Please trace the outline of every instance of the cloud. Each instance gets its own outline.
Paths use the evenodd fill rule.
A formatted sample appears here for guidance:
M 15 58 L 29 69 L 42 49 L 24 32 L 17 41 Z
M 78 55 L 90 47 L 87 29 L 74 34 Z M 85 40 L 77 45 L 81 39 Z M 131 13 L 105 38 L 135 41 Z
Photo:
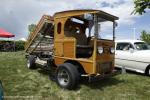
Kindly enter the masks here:
M 5 29 L 13 33 L 17 36 L 17 38 L 27 37 L 28 33 L 28 25 L 33 23 L 37 23 L 40 19 L 43 14 L 53 15 L 55 12 L 73 9 L 98 9 L 106 11 L 110 13 L 119 17 L 120 17 L 120 20 L 118 21 L 121 27 L 122 24 L 126 25 L 130 25 L 134 24 L 135 20 L 137 17 L 136 15 L 130 15 L 133 10 L 134 7 L 133 2 L 132 0 L 89 0 L 91 1 L 83 0 L 1 0 L 0 7 L 0 27 Z
M 60 3 L 52 1 L 53 2 L 49 2 L 49 0 L 45 0 L 44 2 L 41 0 L 2 0 L 0 4 L 0 22 L 0 27 L 4 28 L 9 31 L 16 35 L 18 37 L 26 37 L 28 34 L 28 25 L 32 23 L 37 23 L 43 14 L 53 15 L 56 11 L 60 11 L 68 7 L 66 3 L 60 1 Z

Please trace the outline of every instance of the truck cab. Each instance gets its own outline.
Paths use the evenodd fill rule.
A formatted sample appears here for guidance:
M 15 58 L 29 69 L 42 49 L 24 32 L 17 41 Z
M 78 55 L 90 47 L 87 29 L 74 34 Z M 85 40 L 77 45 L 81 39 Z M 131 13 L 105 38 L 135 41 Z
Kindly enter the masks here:
M 107 13 L 100 10 L 70 10 L 68 11 L 58 12 L 54 14 L 53 18 L 53 22 L 52 26 L 54 27 L 52 32 L 51 33 L 53 32 L 53 35 L 51 35 L 53 38 L 53 46 L 52 53 L 46 53 L 44 54 L 49 54 L 49 56 L 47 56 L 46 63 L 45 65 L 49 67 L 55 74 L 56 82 L 63 88 L 72 89 L 77 86 L 80 77 L 83 76 L 89 77 L 89 81 L 91 81 L 91 79 L 100 78 L 107 76 L 114 75 L 117 73 L 114 69 L 115 49 L 115 41 L 114 43 L 115 38 L 115 34 L 116 20 L 118 20 L 118 17 L 112 15 Z M 107 27 L 111 27 L 112 31 L 109 35 L 113 36 L 111 40 L 107 39 L 102 39 L 100 35 L 101 34 L 102 26 L 105 22 L 110 22 L 111 26 L 104 25 L 105 30 L 107 30 Z M 29 53 L 30 49 L 26 48 L 26 53 L 27 51 L 29 55 L 28 58 L 28 68 L 32 68 L 30 59 L 32 58 L 36 62 L 37 59 L 42 59 L 42 58 L 38 53 L 34 53 L 34 51 L 30 52 Z M 31 46 L 26 46 L 29 47 Z

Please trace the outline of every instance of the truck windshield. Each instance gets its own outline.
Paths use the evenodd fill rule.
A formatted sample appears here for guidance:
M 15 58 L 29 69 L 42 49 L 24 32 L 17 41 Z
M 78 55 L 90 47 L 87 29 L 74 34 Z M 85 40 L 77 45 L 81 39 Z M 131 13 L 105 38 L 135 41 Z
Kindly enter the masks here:
M 139 50 L 149 50 L 149 48 L 147 44 L 143 42 L 135 42 L 134 44 L 136 49 Z
M 96 35 L 97 39 L 104 39 L 109 40 L 113 40 L 114 35 L 113 37 L 114 34 L 113 33 L 114 29 L 113 24 L 114 26 L 113 22 L 109 21 L 98 16 L 96 24 L 94 24 L 93 25 L 91 28 L 91 32 L 90 30 L 91 34 L 91 36 L 94 37 L 95 33 L 94 35 L 96 26 L 95 25 L 98 25 L 97 29 L 98 27 L 98 29 L 96 33 L 97 33 L 97 37 Z M 94 23 L 94 19 L 93 22 Z
M 98 39 L 102 39 L 113 40 L 113 22 L 107 21 L 103 22 L 101 22 L 97 23 L 101 26 L 99 26 L 99 30 L 98 33 L 99 31 L 98 35 Z

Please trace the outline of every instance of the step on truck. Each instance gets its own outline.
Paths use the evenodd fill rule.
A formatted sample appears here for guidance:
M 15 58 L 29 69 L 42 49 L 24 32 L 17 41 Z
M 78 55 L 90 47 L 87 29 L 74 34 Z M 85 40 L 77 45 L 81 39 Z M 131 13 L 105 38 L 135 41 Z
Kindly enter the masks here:
M 37 68 L 37 65 L 42 65 L 42 67 L 50 72 L 50 76 L 54 78 L 60 87 L 67 89 L 75 89 L 78 84 L 81 77 L 88 77 L 89 81 L 97 80 L 100 79 L 118 74 L 118 71 L 114 70 L 115 43 L 114 42 L 115 38 L 115 34 L 116 20 L 118 20 L 118 17 L 112 15 L 100 10 L 68 10 L 70 11 L 57 12 L 52 16 L 44 15 L 36 26 L 33 32 L 29 36 L 25 46 L 25 49 L 27 61 L 27 66 L 29 69 L 33 69 Z M 112 39 L 103 39 L 101 35 L 101 34 L 106 35 L 112 36 Z M 108 28 L 112 27 L 111 34 L 106 34 L 102 32 L 102 30 L 111 32 Z M 111 25 L 104 24 L 107 22 L 111 23 Z

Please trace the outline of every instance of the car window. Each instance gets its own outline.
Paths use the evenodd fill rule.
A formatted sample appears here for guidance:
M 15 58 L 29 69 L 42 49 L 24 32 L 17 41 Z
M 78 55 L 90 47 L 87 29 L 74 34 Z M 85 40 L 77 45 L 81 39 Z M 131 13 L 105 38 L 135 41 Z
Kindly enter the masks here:
M 117 43 L 116 51 L 117 50 L 125 50 L 123 51 L 128 50 L 131 48 L 134 49 L 132 45 L 129 43 Z
M 147 44 L 143 42 L 138 42 L 134 43 L 136 49 L 139 50 L 149 50 L 149 48 Z

